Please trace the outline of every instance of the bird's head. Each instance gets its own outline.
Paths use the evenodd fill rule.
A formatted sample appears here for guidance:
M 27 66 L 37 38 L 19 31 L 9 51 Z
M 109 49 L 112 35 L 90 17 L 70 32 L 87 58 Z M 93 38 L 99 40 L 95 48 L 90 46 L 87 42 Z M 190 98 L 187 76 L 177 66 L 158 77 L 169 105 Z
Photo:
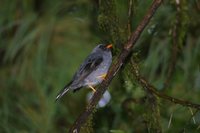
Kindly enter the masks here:
M 111 51 L 112 47 L 113 47 L 112 44 L 100 44 L 96 46 L 93 50 L 93 52 L 100 51 Z

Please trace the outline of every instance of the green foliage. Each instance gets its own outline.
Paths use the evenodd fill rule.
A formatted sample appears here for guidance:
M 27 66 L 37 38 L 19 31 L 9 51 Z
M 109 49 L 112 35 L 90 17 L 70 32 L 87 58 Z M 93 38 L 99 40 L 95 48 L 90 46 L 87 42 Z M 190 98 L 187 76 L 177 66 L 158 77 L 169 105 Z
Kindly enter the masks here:
M 126 133 L 124 131 L 120 130 L 110 130 L 110 133 Z
M 79 65 L 98 42 L 112 42 L 115 46 L 122 45 L 127 39 L 129 35 L 127 27 L 129 2 L 122 0 L 109 0 L 100 2 L 84 0 L 62 0 L 58 1 L 54 0 L 43 0 L 45 1 L 32 0 L 10 1 L 2 0 L 0 3 L 0 93 L 0 132 L 10 133 L 17 132 L 66 132 L 74 121 L 85 108 L 86 104 L 86 95 L 90 90 L 85 88 L 76 93 L 69 93 L 65 96 L 57 103 L 55 103 L 55 96 L 59 91 L 71 78 Z M 142 75 L 151 83 L 166 94 L 182 99 L 190 100 L 195 103 L 199 103 L 200 98 L 198 94 L 200 90 L 200 40 L 199 36 L 200 22 L 199 13 L 200 7 L 200 3 L 195 0 L 188 1 L 184 0 L 179 0 L 180 4 L 174 1 L 165 1 L 156 13 L 154 17 L 143 33 L 134 50 L 134 54 L 130 58 L 137 62 Z M 166 102 L 156 97 L 157 102 L 153 104 L 146 99 L 146 93 L 140 85 L 136 81 L 132 72 L 130 72 L 131 66 L 127 64 L 113 81 L 109 88 L 112 98 L 108 105 L 104 108 L 99 108 L 88 121 L 81 132 L 89 132 L 104 133 L 108 132 L 115 133 L 152 132 L 156 126 L 160 128 L 156 123 L 161 125 L 163 132 L 199 132 L 198 128 L 200 116 L 198 112 L 194 115 L 195 125 L 192 117 L 190 109 Z M 132 32 L 142 19 L 152 2 L 151 0 L 143 1 L 133 0 L 133 15 L 131 19 L 131 30 Z M 173 73 L 170 78 L 169 87 L 164 89 L 166 79 L 168 76 L 170 63 L 173 58 L 173 54 L 174 39 L 178 49 L 177 56 Z M 173 116 L 170 126 L 169 125 L 170 116 Z M 120 50 L 116 47 L 114 52 L 116 53 Z M 176 37 L 173 36 L 175 31 Z

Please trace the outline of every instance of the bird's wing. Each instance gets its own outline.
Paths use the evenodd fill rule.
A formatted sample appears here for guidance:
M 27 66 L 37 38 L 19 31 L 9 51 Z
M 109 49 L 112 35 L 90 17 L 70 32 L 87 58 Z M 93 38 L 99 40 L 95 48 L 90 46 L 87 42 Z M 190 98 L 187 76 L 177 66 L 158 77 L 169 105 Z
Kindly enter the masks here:
M 81 82 L 82 81 L 91 73 L 98 68 L 98 66 L 102 63 L 103 59 L 103 57 L 101 55 L 93 53 L 94 54 L 91 54 L 88 56 L 80 67 L 79 69 L 74 76 L 73 80 L 77 83 Z
M 103 60 L 103 57 L 101 55 L 93 53 L 88 56 L 80 67 L 78 71 L 75 74 L 72 81 L 65 86 L 59 93 L 56 98 L 56 101 L 62 97 L 65 93 L 69 91 L 69 89 L 71 89 L 75 90 L 83 86 L 80 85 L 80 84 L 89 74 L 95 70 L 96 70 Z M 72 88 L 71 84 L 75 83 L 73 84 L 75 84 L 77 88 Z

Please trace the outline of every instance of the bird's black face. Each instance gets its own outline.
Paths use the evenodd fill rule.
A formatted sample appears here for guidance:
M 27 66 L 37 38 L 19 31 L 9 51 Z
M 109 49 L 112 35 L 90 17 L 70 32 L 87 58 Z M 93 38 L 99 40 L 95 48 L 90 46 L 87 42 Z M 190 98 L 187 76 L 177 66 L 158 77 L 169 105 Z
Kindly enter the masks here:
M 99 48 L 103 50 L 103 51 L 107 51 L 111 50 L 112 46 L 112 44 L 101 44 L 100 46 L 99 44 Z

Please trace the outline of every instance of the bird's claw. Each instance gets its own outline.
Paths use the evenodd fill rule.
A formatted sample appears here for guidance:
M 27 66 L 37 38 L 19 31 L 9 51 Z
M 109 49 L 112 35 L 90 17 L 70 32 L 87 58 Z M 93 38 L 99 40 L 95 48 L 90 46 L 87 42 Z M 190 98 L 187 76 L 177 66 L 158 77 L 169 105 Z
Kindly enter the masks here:
M 90 88 L 94 91 L 92 92 L 96 92 L 95 88 L 90 85 L 89 84 L 89 88 Z
M 107 74 L 103 74 L 101 75 L 96 77 L 99 78 L 100 78 L 104 80 Z

